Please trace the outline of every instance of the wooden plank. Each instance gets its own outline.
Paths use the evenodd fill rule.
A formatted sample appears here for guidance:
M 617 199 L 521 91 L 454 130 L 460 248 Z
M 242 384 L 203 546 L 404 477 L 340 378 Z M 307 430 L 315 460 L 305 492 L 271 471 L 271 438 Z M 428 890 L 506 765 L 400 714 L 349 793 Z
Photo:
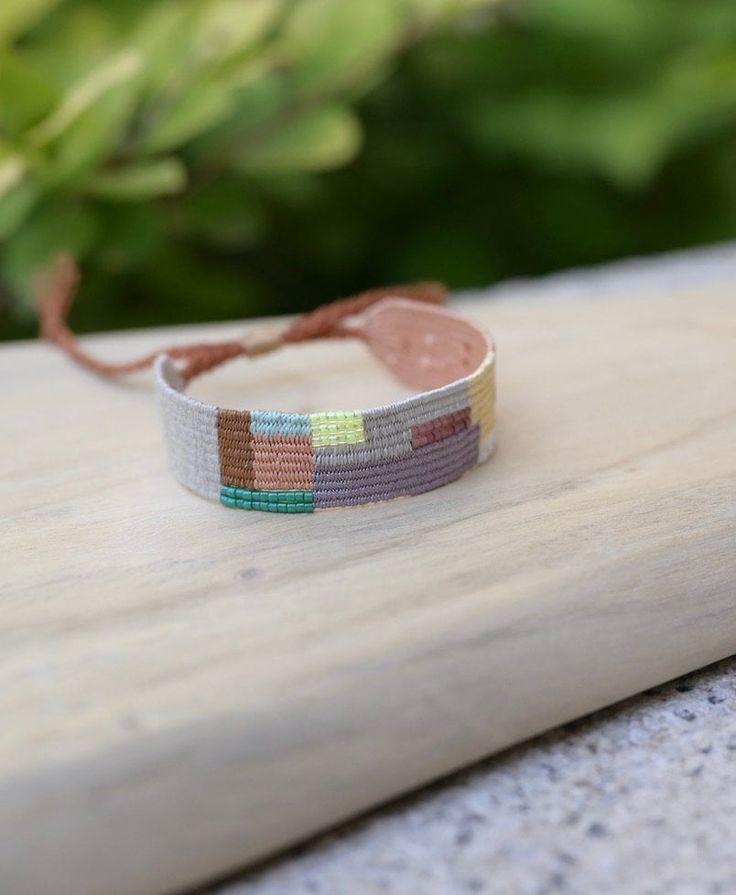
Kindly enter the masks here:
M 169 892 L 227 872 L 372 805 L 530 735 L 736 651 L 736 305 L 730 285 L 618 295 L 592 301 L 562 294 L 551 300 L 517 297 L 463 307 L 494 330 L 499 346 L 499 451 L 490 462 L 435 493 L 382 505 L 296 517 L 228 511 L 183 491 L 167 474 L 149 376 L 114 384 L 88 375 L 42 344 L 11 345 L 0 350 L 3 409 L 1 434 L 0 801 L 0 892 L 63 895 Z M 227 406 L 258 406 L 300 410 L 369 405 L 399 395 L 359 345 L 312 345 L 224 369 L 198 384 L 197 395 Z M 125 355 L 193 334 L 185 330 L 91 338 L 100 353 Z M 202 337 L 241 330 L 222 326 L 196 329 Z

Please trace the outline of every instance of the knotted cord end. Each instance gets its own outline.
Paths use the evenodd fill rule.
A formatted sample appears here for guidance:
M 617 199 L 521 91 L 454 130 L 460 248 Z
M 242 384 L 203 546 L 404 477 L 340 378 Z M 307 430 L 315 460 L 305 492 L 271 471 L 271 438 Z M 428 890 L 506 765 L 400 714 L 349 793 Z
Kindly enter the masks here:
M 256 332 L 239 340 L 181 345 L 159 349 L 134 360 L 118 363 L 102 361 L 82 348 L 68 325 L 68 315 L 77 291 L 80 278 L 77 266 L 72 257 L 61 252 L 54 259 L 49 269 L 40 276 L 36 295 L 40 321 L 39 337 L 59 346 L 69 356 L 85 367 L 104 376 L 114 376 L 133 372 L 148 367 L 159 354 L 165 353 L 175 359 L 184 361 L 180 371 L 185 381 L 236 357 L 244 355 L 253 357 L 272 351 L 284 344 L 322 338 L 355 336 L 358 332 L 344 325 L 346 319 L 359 314 L 384 298 L 399 297 L 435 304 L 441 303 L 446 295 L 446 287 L 437 281 L 372 289 L 320 306 L 277 331 L 271 330 L 265 335 Z

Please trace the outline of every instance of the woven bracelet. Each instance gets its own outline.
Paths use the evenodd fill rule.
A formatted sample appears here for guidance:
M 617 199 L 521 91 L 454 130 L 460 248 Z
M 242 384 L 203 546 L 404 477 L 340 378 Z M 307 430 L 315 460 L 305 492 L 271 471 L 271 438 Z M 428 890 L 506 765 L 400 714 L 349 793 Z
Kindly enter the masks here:
M 452 481 L 494 452 L 495 350 L 492 339 L 466 319 L 437 306 L 447 292 L 441 283 L 421 283 L 374 289 L 320 307 L 264 338 L 177 345 L 122 362 L 104 361 L 81 346 L 66 320 L 80 279 L 76 265 L 68 255 L 60 254 L 40 281 L 38 299 L 42 337 L 62 349 L 72 360 L 106 378 L 142 370 L 155 361 L 155 378 L 171 470 L 179 482 L 197 494 L 230 507 L 298 514 L 324 508 L 364 504 L 425 492 Z M 194 377 L 236 357 L 258 355 L 287 344 L 314 338 L 360 338 L 397 379 L 421 392 L 405 400 L 366 410 L 340 410 L 312 413 L 223 409 L 194 400 L 184 390 Z
M 486 458 L 494 451 L 495 351 L 492 340 L 473 324 L 450 311 L 402 298 L 382 298 L 349 327 L 342 321 L 336 331 L 321 334 L 359 337 L 402 383 L 424 390 L 408 399 L 369 409 L 301 413 L 264 410 L 228 410 L 200 402 L 183 393 L 187 382 L 195 375 L 183 376 L 172 357 L 165 354 L 156 358 L 155 373 L 164 433 L 172 472 L 179 482 L 200 496 L 219 501 L 227 507 L 285 513 L 303 513 L 326 508 L 365 504 L 428 491 L 450 482 Z

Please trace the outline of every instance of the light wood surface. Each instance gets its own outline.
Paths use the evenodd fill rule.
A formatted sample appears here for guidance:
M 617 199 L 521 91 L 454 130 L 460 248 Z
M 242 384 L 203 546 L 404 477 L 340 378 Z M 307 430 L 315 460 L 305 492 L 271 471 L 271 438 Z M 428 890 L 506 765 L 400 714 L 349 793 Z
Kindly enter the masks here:
M 612 296 L 597 299 L 516 297 L 461 306 L 492 329 L 499 345 L 498 455 L 442 490 L 393 503 L 292 517 L 227 510 L 186 493 L 167 474 L 149 376 L 113 384 L 83 372 L 43 344 L 11 345 L 0 350 L 2 405 L 0 427 L 0 892 L 16 895 L 144 895 L 174 891 L 230 871 L 319 829 L 521 739 L 736 650 L 736 303 L 730 284 Z M 195 395 L 225 405 L 305 410 L 370 405 L 400 394 L 357 345 L 308 345 L 252 362 L 235 363 L 199 383 Z M 184 330 L 89 339 L 101 353 L 123 356 L 193 334 Z M 242 331 L 229 326 L 196 329 L 203 336 Z

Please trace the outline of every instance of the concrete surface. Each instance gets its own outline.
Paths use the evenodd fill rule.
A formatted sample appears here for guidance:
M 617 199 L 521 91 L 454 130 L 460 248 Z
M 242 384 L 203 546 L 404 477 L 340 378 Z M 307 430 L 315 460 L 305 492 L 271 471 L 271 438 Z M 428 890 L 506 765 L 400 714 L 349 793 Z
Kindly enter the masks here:
M 270 864 L 219 890 L 219 895 L 438 895 L 730 895 L 736 892 L 736 659 L 730 659 L 522 745 L 453 778 Z

